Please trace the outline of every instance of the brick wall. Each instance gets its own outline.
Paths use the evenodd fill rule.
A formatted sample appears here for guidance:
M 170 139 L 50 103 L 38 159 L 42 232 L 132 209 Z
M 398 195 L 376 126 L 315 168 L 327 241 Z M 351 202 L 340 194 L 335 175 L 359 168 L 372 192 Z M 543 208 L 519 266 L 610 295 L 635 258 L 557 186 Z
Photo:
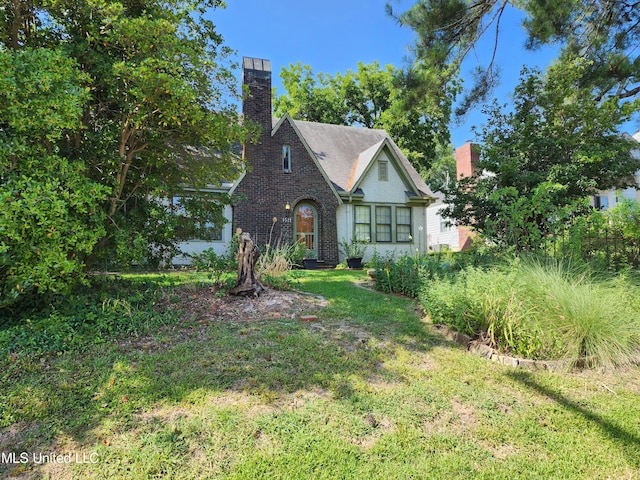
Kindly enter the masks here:
M 338 260 L 338 247 L 336 223 L 336 211 L 338 200 L 288 121 L 284 122 L 272 138 L 271 133 L 271 76 L 262 71 L 256 73 L 247 69 L 249 65 L 244 62 L 243 81 L 249 86 L 250 96 L 243 103 L 243 115 L 263 125 L 263 130 L 259 143 L 245 145 L 244 153 L 249 169 L 236 190 L 243 198 L 234 205 L 233 226 L 249 233 L 259 246 L 271 241 L 272 245 L 279 241 L 288 242 L 293 241 L 293 214 L 295 207 L 301 203 L 308 203 L 314 206 L 318 213 L 318 257 L 329 264 L 336 264 Z M 282 145 L 289 145 L 291 149 L 291 173 L 284 172 L 282 161 Z M 284 209 L 287 204 L 291 205 L 291 210 Z

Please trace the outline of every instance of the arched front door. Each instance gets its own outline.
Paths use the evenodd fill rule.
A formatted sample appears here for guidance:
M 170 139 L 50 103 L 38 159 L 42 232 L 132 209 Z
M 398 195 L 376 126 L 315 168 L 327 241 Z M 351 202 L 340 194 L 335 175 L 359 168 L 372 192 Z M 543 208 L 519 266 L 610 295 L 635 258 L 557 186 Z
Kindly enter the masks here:
M 304 243 L 306 249 L 313 251 L 316 259 L 318 255 L 318 231 L 317 210 L 311 205 L 307 203 L 300 203 L 295 210 L 295 223 L 294 227 L 295 235 L 295 240 Z

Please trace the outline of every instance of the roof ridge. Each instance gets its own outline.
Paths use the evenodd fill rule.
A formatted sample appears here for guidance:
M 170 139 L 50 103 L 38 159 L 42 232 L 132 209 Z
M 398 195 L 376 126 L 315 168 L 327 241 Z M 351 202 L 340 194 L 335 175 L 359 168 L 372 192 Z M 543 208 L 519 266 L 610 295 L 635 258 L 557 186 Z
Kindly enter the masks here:
M 300 122 L 309 124 L 313 124 L 325 126 L 352 129 L 364 131 L 382 132 L 384 135 L 389 136 L 386 130 L 378 128 L 372 128 L 364 126 L 349 125 L 328 123 L 326 122 L 319 122 L 315 121 L 294 119 L 291 119 L 295 122 Z

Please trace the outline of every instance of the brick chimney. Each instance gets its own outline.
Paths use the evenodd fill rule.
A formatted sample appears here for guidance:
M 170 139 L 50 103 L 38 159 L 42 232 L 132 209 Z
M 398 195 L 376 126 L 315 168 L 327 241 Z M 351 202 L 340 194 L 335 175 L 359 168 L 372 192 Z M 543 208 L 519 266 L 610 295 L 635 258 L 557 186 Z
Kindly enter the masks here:
M 262 129 L 262 138 L 270 134 L 272 127 L 272 108 L 271 91 L 272 87 L 271 78 L 272 74 L 270 60 L 259 59 L 247 57 L 243 57 L 242 78 L 242 84 L 248 86 L 248 95 L 243 101 L 243 107 L 242 109 L 244 117 L 249 119 L 261 125 Z
M 457 179 L 461 178 L 471 176 L 474 171 L 479 160 L 479 148 L 474 143 L 468 142 L 456 149 L 455 155 L 456 161 Z
M 478 146 L 470 142 L 468 142 L 456 149 L 455 155 L 456 159 L 456 170 L 458 179 L 471 176 L 474 171 L 476 170 L 480 155 Z M 468 227 L 458 226 L 459 246 L 460 250 L 468 249 L 471 245 L 472 241 L 473 233 Z

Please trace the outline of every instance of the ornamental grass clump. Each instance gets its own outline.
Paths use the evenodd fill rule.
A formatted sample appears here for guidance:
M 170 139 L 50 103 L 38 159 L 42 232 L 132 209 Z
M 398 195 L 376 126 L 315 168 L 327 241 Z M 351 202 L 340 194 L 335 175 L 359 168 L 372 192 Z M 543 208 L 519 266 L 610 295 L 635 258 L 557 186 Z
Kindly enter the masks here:
M 590 365 L 608 367 L 624 365 L 640 359 L 640 314 L 637 303 L 632 300 L 639 293 L 638 288 L 622 277 L 614 279 L 598 279 L 563 262 L 525 262 L 520 267 L 520 288 L 523 294 L 539 306 L 539 320 L 541 326 L 559 340 L 558 345 L 560 357 L 572 364 L 583 362 Z
M 640 303 L 637 299 L 640 293 L 640 288 L 626 277 L 600 278 L 565 262 L 525 260 L 516 260 L 488 269 L 467 267 L 451 279 L 435 280 L 423 285 L 419 296 L 421 304 L 434 323 L 443 323 L 457 330 L 483 340 L 487 344 L 504 353 L 531 359 L 564 360 L 568 366 L 580 364 L 607 367 L 621 366 L 640 360 Z
M 477 299 L 470 304 L 477 305 L 475 313 L 480 337 L 491 347 L 520 357 L 533 358 L 541 358 L 550 354 L 553 348 L 553 342 L 541 327 L 538 321 L 538 309 L 536 305 L 530 302 L 520 294 L 517 288 L 518 280 L 518 270 L 513 268 L 496 267 L 487 271 L 477 268 L 469 269 L 467 281 L 474 286 L 473 293 Z

